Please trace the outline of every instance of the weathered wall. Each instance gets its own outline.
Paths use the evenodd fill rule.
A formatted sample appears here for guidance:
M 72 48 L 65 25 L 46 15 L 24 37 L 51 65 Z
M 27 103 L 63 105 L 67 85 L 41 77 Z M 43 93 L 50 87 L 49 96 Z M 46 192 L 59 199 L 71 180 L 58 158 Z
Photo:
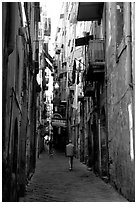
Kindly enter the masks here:
M 22 16 L 21 3 L 17 2 L 13 3 L 3 3 L 3 28 L 2 32 L 3 42 L 3 90 L 3 113 L 2 117 L 3 121 L 2 127 L 3 131 L 3 150 L 3 173 L 2 177 L 3 179 L 3 193 L 2 197 L 3 201 L 18 201 L 19 191 L 22 192 L 25 190 L 26 180 L 26 169 L 30 172 L 30 165 L 29 170 L 27 169 L 26 160 L 26 137 L 29 136 L 29 141 L 31 137 L 34 141 L 35 132 L 34 134 L 35 128 L 33 124 L 35 121 L 35 106 L 35 96 L 33 93 L 33 99 L 31 94 L 28 100 L 28 94 L 33 92 L 32 86 L 36 83 L 32 79 L 27 76 L 31 75 L 30 70 L 30 65 L 28 61 L 28 57 L 29 53 L 27 52 L 30 48 L 27 43 L 26 47 L 25 45 L 26 41 L 25 36 L 20 30 L 23 26 Z M 29 131 L 30 120 L 31 118 L 32 135 Z M 28 107 L 28 101 L 31 101 L 31 105 Z M 35 154 L 33 154 L 33 159 L 35 162 Z M 32 146 L 33 152 L 35 151 L 35 147 Z M 33 162 L 32 169 L 35 165 Z M 31 160 L 28 160 L 29 165 Z M 36 145 L 33 142 L 32 145 Z M 30 119 L 30 114 L 32 116 Z M 32 63 L 31 66 L 32 69 Z
M 5 15 L 3 17 L 3 24 L 5 27 L 3 30 L 3 62 L 4 60 L 3 67 L 3 93 L 4 99 L 3 103 L 4 108 L 3 115 L 3 166 L 4 169 L 3 174 L 3 201 L 8 200 L 12 201 L 17 199 L 17 193 L 18 185 L 17 185 L 19 165 L 19 149 L 18 145 L 20 136 L 20 131 L 21 109 L 20 98 L 21 94 L 22 76 L 22 63 L 23 61 L 20 55 L 20 50 L 22 53 L 22 43 L 19 39 L 18 30 L 21 25 L 21 21 L 19 5 L 18 3 L 4 3 L 3 6 L 3 11 Z
M 134 201 L 134 159 L 130 157 L 132 149 L 130 142 L 131 142 L 129 124 L 129 113 L 128 108 L 129 104 L 132 104 L 132 90 L 129 84 L 128 77 L 129 72 L 128 59 L 129 61 L 128 54 L 128 50 L 126 44 L 122 50 L 121 55 L 119 55 L 119 60 L 117 61 L 116 38 L 116 32 L 117 28 L 116 19 L 116 7 L 115 3 L 107 3 L 106 18 L 106 23 L 107 27 L 106 34 L 106 50 L 107 62 L 106 60 L 107 66 L 107 90 L 108 120 L 109 150 L 109 156 L 110 164 L 109 168 L 110 178 L 112 182 L 119 191 L 128 199 Z M 123 39 L 127 38 L 123 35 Z

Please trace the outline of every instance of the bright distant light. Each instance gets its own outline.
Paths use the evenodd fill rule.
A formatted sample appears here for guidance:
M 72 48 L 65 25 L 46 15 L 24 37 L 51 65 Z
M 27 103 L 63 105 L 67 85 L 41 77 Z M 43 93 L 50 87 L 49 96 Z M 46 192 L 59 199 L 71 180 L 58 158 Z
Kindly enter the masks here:
M 49 54 L 53 57 L 55 53 L 54 52 L 54 45 L 56 33 L 59 22 L 59 19 L 61 11 L 63 1 L 56 0 L 56 1 L 51 0 L 47 0 L 45 1 L 41 1 L 40 4 L 42 8 L 45 7 L 46 9 L 47 17 L 51 18 L 51 34 L 49 44 Z
M 49 138 L 49 136 L 47 135 L 43 138 L 46 140 L 50 139 Z
M 51 16 L 51 37 L 52 43 L 55 39 L 55 36 L 59 20 L 60 13 L 61 11 L 62 1 L 53 1 L 55 2 L 51 1 L 45 1 L 45 2 L 47 6 L 47 14 L 50 18 Z

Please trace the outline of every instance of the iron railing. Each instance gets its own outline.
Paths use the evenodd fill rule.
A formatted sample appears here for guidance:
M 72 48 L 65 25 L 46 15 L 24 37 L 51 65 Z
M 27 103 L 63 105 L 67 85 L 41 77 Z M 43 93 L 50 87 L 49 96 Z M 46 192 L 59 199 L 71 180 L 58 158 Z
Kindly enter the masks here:
M 99 63 L 104 63 L 105 61 L 105 51 L 104 40 L 98 39 L 94 39 L 96 40 L 89 40 L 88 51 L 88 61 L 90 65 L 91 63 L 91 65 L 95 63 L 97 64 L 97 63 L 101 64 Z

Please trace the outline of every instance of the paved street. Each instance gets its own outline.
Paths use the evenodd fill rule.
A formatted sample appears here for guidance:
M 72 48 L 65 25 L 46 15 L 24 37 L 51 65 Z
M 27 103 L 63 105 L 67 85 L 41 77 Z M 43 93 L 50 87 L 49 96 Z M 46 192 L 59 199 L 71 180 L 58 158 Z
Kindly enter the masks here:
M 37 162 L 35 173 L 29 183 L 27 187 L 26 194 L 24 198 L 20 198 L 19 202 L 128 202 L 120 195 L 108 184 L 107 184 L 93 173 L 92 171 L 88 171 L 86 166 L 80 162 L 76 159 L 74 159 L 74 170 L 70 172 L 68 169 L 68 160 L 63 153 L 55 152 L 53 157 L 49 157 L 47 152 L 43 152 Z

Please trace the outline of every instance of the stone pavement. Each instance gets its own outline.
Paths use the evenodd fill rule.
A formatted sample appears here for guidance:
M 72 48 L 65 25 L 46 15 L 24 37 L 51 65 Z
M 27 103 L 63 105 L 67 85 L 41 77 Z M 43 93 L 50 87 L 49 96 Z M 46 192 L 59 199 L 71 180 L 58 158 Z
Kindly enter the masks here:
M 95 175 L 92 171 L 88 171 L 86 165 L 80 163 L 78 159 L 74 159 L 74 167 L 73 171 L 68 171 L 68 159 L 63 153 L 55 152 L 53 157 L 49 157 L 48 152 L 43 152 L 40 157 L 37 161 L 36 168 L 35 172 L 28 185 L 26 191 L 25 197 L 20 198 L 19 202 L 129 202 L 118 193 L 116 191 L 110 184 L 106 183 L 101 179 Z

